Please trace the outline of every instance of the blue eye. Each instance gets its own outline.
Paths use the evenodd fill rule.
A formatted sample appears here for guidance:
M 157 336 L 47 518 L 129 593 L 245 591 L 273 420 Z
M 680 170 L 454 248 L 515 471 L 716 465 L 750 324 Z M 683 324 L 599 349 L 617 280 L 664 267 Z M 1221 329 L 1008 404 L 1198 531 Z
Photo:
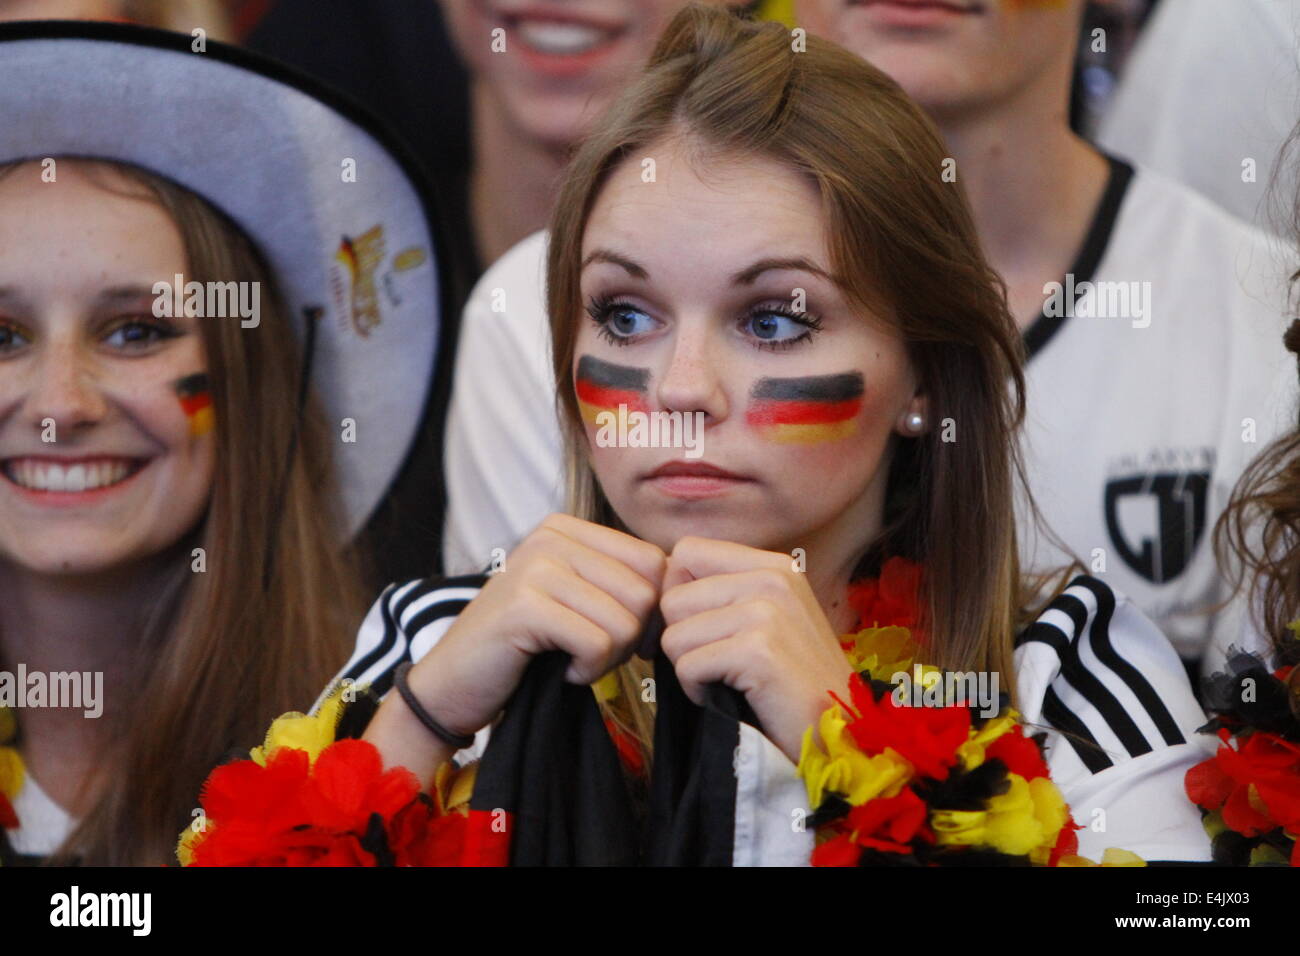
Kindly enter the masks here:
M 767 340 L 785 340 L 801 334 L 805 331 L 806 326 L 787 316 L 772 312 L 753 314 L 749 319 L 750 329 L 756 337 Z
M 631 340 L 654 329 L 656 323 L 648 314 L 626 302 L 611 300 L 607 298 L 594 298 L 587 304 L 587 311 L 599 329 L 599 334 L 608 341 L 621 346 L 630 344 Z
M 10 325 L 0 325 L 0 352 L 15 351 L 23 345 L 30 342 L 23 333 L 15 327 Z
M 761 342 L 759 347 L 776 350 L 791 347 L 800 342 L 810 339 L 821 327 L 821 320 L 808 313 L 796 313 L 783 306 L 766 306 L 753 309 L 741 324 L 747 331 Z
M 129 319 L 114 327 L 104 338 L 105 343 L 116 349 L 145 349 L 162 341 L 176 337 L 178 333 L 172 327 L 160 322 Z

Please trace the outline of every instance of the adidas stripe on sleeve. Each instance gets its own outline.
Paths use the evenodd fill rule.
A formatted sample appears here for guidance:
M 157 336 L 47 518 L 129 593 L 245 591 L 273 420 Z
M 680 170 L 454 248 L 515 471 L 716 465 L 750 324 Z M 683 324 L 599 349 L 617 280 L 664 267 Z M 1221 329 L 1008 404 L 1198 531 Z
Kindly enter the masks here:
M 339 681 L 350 680 L 359 687 L 368 686 L 381 699 L 392 689 L 394 670 L 405 661 L 416 662 L 430 651 L 447 631 L 460 611 L 477 595 L 486 582 L 486 574 L 473 574 L 447 578 L 418 580 L 388 586 L 369 611 L 359 630 L 354 651 L 351 657 L 313 706 L 313 714 Z M 461 765 L 481 755 L 490 728 L 484 728 L 476 735 L 475 744 L 457 753 L 457 763 Z
M 1213 752 L 1213 740 L 1196 732 L 1208 719 L 1196 701 L 1181 662 L 1169 641 L 1131 602 L 1094 577 L 1078 576 L 1017 639 L 1015 659 L 1020 710 L 1027 725 L 1048 731 L 1048 764 L 1075 816 L 1081 854 L 1097 860 L 1108 846 L 1131 850 L 1149 861 L 1208 861 L 1211 855 L 1199 812 L 1184 794 L 1183 780 L 1187 770 Z

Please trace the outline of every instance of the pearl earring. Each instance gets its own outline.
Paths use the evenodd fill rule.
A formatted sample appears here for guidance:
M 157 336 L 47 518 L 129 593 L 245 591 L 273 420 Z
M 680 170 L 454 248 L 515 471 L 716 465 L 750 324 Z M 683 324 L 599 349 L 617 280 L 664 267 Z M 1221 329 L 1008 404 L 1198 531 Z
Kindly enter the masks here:
M 922 415 L 914 412 L 907 415 L 906 424 L 908 429 L 915 434 L 920 434 L 924 425 L 924 419 Z

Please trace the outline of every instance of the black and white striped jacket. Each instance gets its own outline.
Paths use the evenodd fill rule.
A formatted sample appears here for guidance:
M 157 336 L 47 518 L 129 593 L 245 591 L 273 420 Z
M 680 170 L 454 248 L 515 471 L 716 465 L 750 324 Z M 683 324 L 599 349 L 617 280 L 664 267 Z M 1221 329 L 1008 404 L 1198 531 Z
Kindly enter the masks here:
M 1207 719 L 1195 699 L 1177 654 L 1161 632 L 1131 602 L 1094 577 L 1078 576 L 1017 639 L 1014 657 L 1019 709 L 1029 731 L 1046 730 L 1049 769 L 1074 814 L 1081 854 L 1097 861 L 1108 846 L 1130 850 L 1148 861 L 1210 861 L 1210 849 L 1198 809 L 1184 796 L 1185 771 L 1214 752 L 1215 739 L 1195 732 Z M 807 864 L 814 836 L 800 825 L 806 812 L 807 792 L 791 761 L 758 730 L 742 722 L 736 757 L 736 803 L 733 863 L 738 866 Z M 354 654 L 338 676 L 369 685 L 381 697 L 391 689 L 393 670 L 405 660 L 418 660 L 433 647 L 487 580 L 483 574 L 391 585 L 374 604 L 360 630 Z M 480 730 L 473 745 L 455 755 L 460 766 L 483 755 L 491 727 Z

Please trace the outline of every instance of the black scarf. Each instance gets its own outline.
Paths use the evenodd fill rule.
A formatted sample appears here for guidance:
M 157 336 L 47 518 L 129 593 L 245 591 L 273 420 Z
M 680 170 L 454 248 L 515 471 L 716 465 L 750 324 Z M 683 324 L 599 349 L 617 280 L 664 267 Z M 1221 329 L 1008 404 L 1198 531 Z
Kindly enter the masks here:
M 739 743 L 740 721 L 759 726 L 743 695 L 719 683 L 709 686 L 706 707 L 696 707 L 684 694 L 669 660 L 659 651 L 654 664 L 657 709 L 648 811 L 640 827 L 617 753 L 590 687 L 563 680 L 570 658 L 560 651 L 535 657 L 492 732 L 477 772 L 469 809 L 490 812 L 504 810 L 511 814 L 509 858 L 511 866 L 638 865 L 667 866 L 731 866 L 736 792 L 734 757 Z

